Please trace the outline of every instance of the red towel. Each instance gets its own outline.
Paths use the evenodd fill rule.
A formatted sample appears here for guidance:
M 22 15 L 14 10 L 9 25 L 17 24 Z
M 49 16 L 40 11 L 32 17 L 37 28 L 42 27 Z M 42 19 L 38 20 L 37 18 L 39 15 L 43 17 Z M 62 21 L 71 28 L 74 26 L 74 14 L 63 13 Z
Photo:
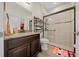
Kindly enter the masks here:
M 60 55 L 58 56 L 65 57 L 75 57 L 75 53 L 71 51 L 65 50 L 55 47 L 54 49 L 53 47 L 53 54 Z

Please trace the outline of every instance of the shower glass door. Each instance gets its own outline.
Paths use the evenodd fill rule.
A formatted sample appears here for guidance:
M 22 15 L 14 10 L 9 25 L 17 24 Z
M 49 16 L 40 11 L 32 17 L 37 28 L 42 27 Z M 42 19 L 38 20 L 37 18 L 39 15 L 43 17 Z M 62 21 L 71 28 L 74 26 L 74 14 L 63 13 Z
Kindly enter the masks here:
M 74 8 L 70 9 L 68 9 L 58 13 L 52 14 L 48 16 L 44 17 L 44 37 L 49 39 L 50 43 L 52 43 L 52 45 L 54 45 L 60 48 L 62 48 L 70 51 L 74 51 Z

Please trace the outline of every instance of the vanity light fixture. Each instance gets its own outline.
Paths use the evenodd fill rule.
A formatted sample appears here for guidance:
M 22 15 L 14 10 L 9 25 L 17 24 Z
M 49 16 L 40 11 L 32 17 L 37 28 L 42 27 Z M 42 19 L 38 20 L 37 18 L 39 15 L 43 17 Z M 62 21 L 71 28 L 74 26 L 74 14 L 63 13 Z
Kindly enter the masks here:
M 54 4 L 57 4 L 57 2 L 54 2 Z

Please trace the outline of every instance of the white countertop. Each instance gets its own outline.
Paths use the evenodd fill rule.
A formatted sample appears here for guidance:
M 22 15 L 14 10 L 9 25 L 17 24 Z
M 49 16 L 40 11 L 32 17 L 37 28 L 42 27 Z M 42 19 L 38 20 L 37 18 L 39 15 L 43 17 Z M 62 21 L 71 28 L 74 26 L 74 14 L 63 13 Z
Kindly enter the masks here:
M 37 34 L 41 34 L 37 32 L 25 32 L 23 33 L 17 33 L 12 35 L 6 36 L 5 35 L 5 40 L 7 40 L 11 38 L 18 38 L 19 37 L 32 35 Z

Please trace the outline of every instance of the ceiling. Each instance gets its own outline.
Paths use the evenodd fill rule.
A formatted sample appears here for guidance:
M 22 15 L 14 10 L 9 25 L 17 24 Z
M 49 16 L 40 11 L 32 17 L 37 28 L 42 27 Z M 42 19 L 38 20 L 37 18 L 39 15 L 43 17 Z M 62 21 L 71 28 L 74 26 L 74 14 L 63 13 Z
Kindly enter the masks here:
M 23 7 L 30 12 L 31 12 L 31 6 L 29 2 L 16 2 L 17 4 Z
M 59 6 L 62 5 L 70 3 L 71 2 L 40 2 L 41 6 L 42 6 L 48 10 L 49 11 L 54 8 Z
M 36 2 L 36 3 L 41 5 L 42 6 L 48 11 L 49 11 L 54 8 L 59 6 L 62 5 L 67 4 L 72 2 Z M 32 7 L 31 2 L 19 2 L 17 3 L 26 9 L 30 12 L 31 12 L 31 5 Z M 33 2 L 32 2 L 32 3 L 36 4 Z

